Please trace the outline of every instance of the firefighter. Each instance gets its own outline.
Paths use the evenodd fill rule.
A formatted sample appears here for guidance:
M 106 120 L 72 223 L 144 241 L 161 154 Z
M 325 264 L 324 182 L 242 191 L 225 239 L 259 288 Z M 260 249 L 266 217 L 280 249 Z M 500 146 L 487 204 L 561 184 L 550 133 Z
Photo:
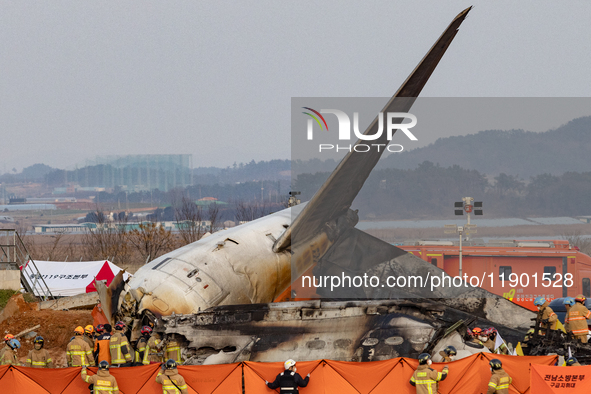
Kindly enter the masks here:
M 110 348 L 111 363 L 113 367 L 124 367 L 131 366 L 133 360 L 132 357 L 132 351 L 131 347 L 128 342 L 127 338 L 124 334 L 126 326 L 122 321 L 118 321 L 115 326 L 115 333 L 111 336 L 109 348 Z
M 26 366 L 36 368 L 53 368 L 53 362 L 51 357 L 46 349 L 43 349 L 44 343 L 44 338 L 40 336 L 36 336 L 34 340 L 34 349 L 29 352 L 26 362 Z
M 543 297 L 539 296 L 534 299 L 534 305 L 538 307 L 537 321 L 542 329 L 556 330 L 558 318 L 556 314 L 549 306 L 550 303 Z M 543 330 L 539 333 L 542 335 L 545 335 L 547 330 Z
M 146 365 L 150 364 L 148 357 L 149 352 L 148 343 L 150 336 L 152 332 L 152 328 L 148 326 L 144 326 L 141 330 L 141 336 L 137 343 L 136 347 L 135 358 L 135 365 Z
M 106 360 L 101 360 L 98 365 L 98 371 L 96 375 L 89 376 L 87 375 L 86 366 L 83 367 L 81 373 L 81 377 L 84 381 L 92 386 L 92 393 L 97 394 L 119 394 L 118 384 L 116 380 L 109 372 L 109 364 Z
M 160 353 L 162 348 L 163 342 L 162 342 L 158 333 L 153 332 L 150 337 L 147 344 L 148 360 L 150 364 L 158 363 L 162 363 L 162 358 Z
M 104 333 L 105 329 L 103 324 L 100 324 L 95 327 L 94 341 L 95 340 L 100 336 L 100 335 Z
M 575 303 L 575 299 L 572 297 L 565 297 L 563 301 L 566 310 L 564 327 L 567 334 L 571 332 L 570 325 L 567 320 L 568 314 L 570 310 L 570 309 Z
M 78 367 L 90 365 L 93 366 L 95 365 L 94 359 L 92 356 L 92 350 L 89 346 L 87 342 L 83 338 L 84 332 L 84 328 L 79 326 L 74 329 L 75 335 L 74 339 L 67 345 L 66 353 L 68 366 L 73 367 Z
M 586 308 L 584 304 L 586 299 L 583 295 L 578 295 L 575 299 L 575 304 L 570 308 L 565 320 L 576 339 L 583 343 L 588 343 L 587 337 L 588 333 L 587 319 L 591 318 L 591 312 Z
M 571 356 L 566 361 L 566 366 L 581 366 L 581 365 L 576 358 Z
M 101 333 L 95 341 L 94 353 L 94 357 L 95 361 L 103 360 L 110 364 L 111 362 L 110 344 L 111 332 L 111 324 L 106 324 L 100 329 L 102 329 Z
M 187 384 L 185 382 L 184 378 L 178 373 L 177 368 L 177 364 L 173 359 L 169 359 L 166 363 L 162 364 L 162 370 L 158 374 L 156 378 L 156 382 L 162 385 L 163 394 L 188 394 Z
M 298 387 L 305 387 L 309 384 L 310 374 L 307 375 L 306 378 L 302 378 L 300 374 L 297 373 L 296 362 L 292 358 L 284 362 L 284 371 L 277 375 L 275 381 L 271 383 L 267 381 L 264 383 L 271 389 L 280 388 L 280 394 L 298 394 Z
M 496 338 L 498 334 L 497 330 L 493 326 L 485 331 L 485 335 L 489 338 L 484 344 L 492 353 L 508 355 L 508 349 L 504 342 L 501 343 L 497 349 L 496 344 Z
M 173 334 L 173 336 L 165 341 L 164 350 L 164 359 L 172 359 L 178 363 L 182 362 L 181 355 L 181 350 L 179 342 L 175 339 Z
M 91 325 L 87 325 L 84 329 L 84 333 L 83 338 L 88 344 L 91 349 L 94 349 L 94 337 L 93 339 L 94 327 Z
M 12 350 L 8 344 L 11 339 L 14 339 L 14 336 L 11 334 L 6 334 L 4 338 L 5 343 L 5 347 L 0 350 L 0 357 L 2 357 L 3 353 L 8 350 Z
M 527 332 L 521 345 L 522 348 L 526 348 L 528 347 L 528 343 L 534 335 L 535 331 L 533 328 L 530 328 Z
M 445 380 L 448 374 L 449 370 L 447 365 L 443 368 L 442 372 L 438 372 L 430 367 L 432 363 L 431 356 L 427 353 L 420 354 L 418 359 L 419 365 L 417 369 L 413 374 L 410 380 L 410 384 L 416 387 L 416 394 L 429 394 L 438 392 L 438 382 Z
M 5 350 L 0 358 L 0 365 L 8 365 L 10 364 L 15 366 L 19 366 L 18 359 L 17 351 L 21 346 L 20 342 L 14 338 L 8 341 L 7 346 L 10 348 L 7 350 Z
M 488 389 L 487 394 L 509 394 L 509 387 L 513 379 L 503 370 L 501 361 L 497 359 L 493 359 L 488 363 L 491 367 L 491 378 L 488 384 Z
M 484 342 L 483 340 L 483 345 L 487 348 L 488 348 L 491 353 L 495 352 L 494 348 L 495 346 L 495 340 L 490 337 L 491 332 L 489 327 L 489 329 L 485 329 L 480 337 L 481 338 L 485 338 Z
M 456 348 L 455 347 L 450 345 L 451 346 L 448 346 L 443 350 L 439 352 L 443 359 L 442 362 L 449 362 L 453 361 L 453 359 L 457 354 Z
M 478 327 L 472 328 L 473 338 L 472 342 L 480 345 L 484 345 L 484 344 L 488 339 L 483 333 L 482 329 Z

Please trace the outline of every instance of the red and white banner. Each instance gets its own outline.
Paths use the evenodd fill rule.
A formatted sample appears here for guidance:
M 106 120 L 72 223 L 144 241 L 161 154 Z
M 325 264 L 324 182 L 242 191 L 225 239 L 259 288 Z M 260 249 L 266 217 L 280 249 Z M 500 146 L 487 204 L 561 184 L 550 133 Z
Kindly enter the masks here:
M 96 290 L 93 283 L 95 279 L 105 281 L 108 286 L 114 277 L 121 269 L 112 263 L 106 260 L 85 262 L 67 262 L 39 261 L 35 260 L 34 262 L 40 274 L 54 296 L 70 296 L 97 291 Z M 40 281 L 40 278 L 30 270 L 27 270 L 29 277 L 28 279 L 32 286 L 36 281 Z M 35 286 L 35 295 L 39 295 L 41 287 L 39 285 Z M 124 273 L 124 279 L 126 279 L 131 275 Z

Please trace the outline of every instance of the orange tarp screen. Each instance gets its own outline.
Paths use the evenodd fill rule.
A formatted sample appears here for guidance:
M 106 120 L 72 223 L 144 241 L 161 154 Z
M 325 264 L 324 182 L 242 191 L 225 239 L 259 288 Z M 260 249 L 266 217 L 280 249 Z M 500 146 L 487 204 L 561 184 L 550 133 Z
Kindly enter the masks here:
M 538 394 L 567 392 L 567 387 L 554 389 L 553 382 L 566 383 L 567 375 L 570 382 L 577 374 L 577 392 L 591 392 L 591 367 L 552 367 L 557 360 L 556 356 L 519 357 L 480 353 L 448 364 L 450 372 L 446 380 L 439 384 L 439 394 L 458 393 L 485 393 L 490 378 L 489 359 L 500 358 L 505 369 L 514 380 L 509 391 L 514 394 Z M 297 363 L 298 373 L 304 377 L 310 372 L 310 382 L 306 388 L 301 389 L 301 394 L 389 394 L 393 392 L 404 394 L 415 394 L 415 388 L 408 383 L 418 364 L 416 359 L 396 358 L 390 360 L 362 363 L 321 360 Z M 283 363 L 244 362 L 232 364 L 197 366 L 179 366 L 179 372 L 185 379 L 190 394 L 241 394 L 244 386 L 244 394 L 275 393 L 264 385 L 264 380 L 274 381 L 278 373 L 283 372 Z M 88 392 L 88 385 L 80 377 L 81 368 L 42 369 L 8 366 L 0 366 L 0 393 L 5 394 L 76 394 Z M 162 387 L 154 381 L 160 367 L 159 363 L 146 366 L 123 368 L 112 368 L 110 372 L 116 378 L 121 394 L 162 394 Z M 432 367 L 440 372 L 445 364 L 435 363 Z M 88 368 L 88 375 L 96 374 L 96 368 Z M 580 385 L 586 391 L 578 391 Z M 530 390 L 530 367 L 532 386 Z M 588 378 L 584 371 L 589 371 Z
M 591 366 L 571 367 L 562 367 L 538 365 L 532 365 L 531 374 L 531 392 L 537 394 L 572 393 L 591 393 Z
M 178 371 L 184 378 L 188 386 L 190 394 L 193 392 L 201 394 L 209 393 L 222 394 L 237 394 L 242 393 L 242 365 L 237 363 L 235 364 L 205 365 L 203 366 L 179 366 Z
M 418 361 L 413 359 L 396 358 L 391 360 L 361 363 L 345 362 L 326 360 L 311 362 L 298 362 L 298 372 L 303 377 L 311 371 L 310 382 L 307 387 L 301 390 L 301 394 L 391 394 L 394 387 L 397 394 L 414 394 L 417 390 L 408 382 L 418 365 Z M 498 358 L 503 362 L 504 368 L 513 378 L 513 384 L 509 392 L 522 394 L 529 393 L 529 375 L 530 364 L 552 365 L 557 361 L 557 356 L 522 357 L 497 355 L 481 353 L 448 364 L 450 371 L 447 378 L 439 384 L 439 394 L 456 393 L 475 393 L 486 392 L 491 375 L 489 361 L 493 358 Z M 284 369 L 282 363 L 266 363 L 244 362 L 244 371 L 245 393 L 274 393 L 264 385 L 264 380 L 273 381 L 278 373 Z M 441 363 L 434 363 L 431 368 L 441 371 L 445 364 Z
M 80 377 L 81 368 L 40 369 L 24 367 L 0 366 L 0 394 L 77 394 L 89 392 L 88 385 Z M 208 366 L 179 366 L 179 372 L 186 380 L 190 394 L 242 394 L 242 367 L 240 363 Z M 125 368 L 112 368 L 109 372 L 116 378 L 121 394 L 162 394 L 162 386 L 154 380 L 160 369 L 160 364 L 153 365 Z M 87 375 L 94 375 L 98 369 L 94 367 L 89 367 Z

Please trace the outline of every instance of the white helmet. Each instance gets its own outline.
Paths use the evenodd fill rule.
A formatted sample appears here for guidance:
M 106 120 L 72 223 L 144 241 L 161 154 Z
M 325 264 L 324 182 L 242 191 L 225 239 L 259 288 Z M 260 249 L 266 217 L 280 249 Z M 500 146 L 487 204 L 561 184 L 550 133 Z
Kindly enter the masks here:
M 284 369 L 287 370 L 291 367 L 294 366 L 295 366 L 296 363 L 297 362 L 292 359 L 288 359 L 290 360 L 285 361 L 284 365 Z

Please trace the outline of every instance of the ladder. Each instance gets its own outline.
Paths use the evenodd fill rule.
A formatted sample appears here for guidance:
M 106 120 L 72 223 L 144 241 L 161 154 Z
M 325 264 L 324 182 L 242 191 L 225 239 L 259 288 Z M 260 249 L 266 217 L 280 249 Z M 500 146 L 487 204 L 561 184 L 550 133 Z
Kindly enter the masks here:
M 43 279 L 20 236 L 15 229 L 0 229 L 0 269 L 7 270 L 21 270 L 21 284 L 26 291 L 40 297 L 44 300 L 52 299 L 54 298 L 44 279 Z

